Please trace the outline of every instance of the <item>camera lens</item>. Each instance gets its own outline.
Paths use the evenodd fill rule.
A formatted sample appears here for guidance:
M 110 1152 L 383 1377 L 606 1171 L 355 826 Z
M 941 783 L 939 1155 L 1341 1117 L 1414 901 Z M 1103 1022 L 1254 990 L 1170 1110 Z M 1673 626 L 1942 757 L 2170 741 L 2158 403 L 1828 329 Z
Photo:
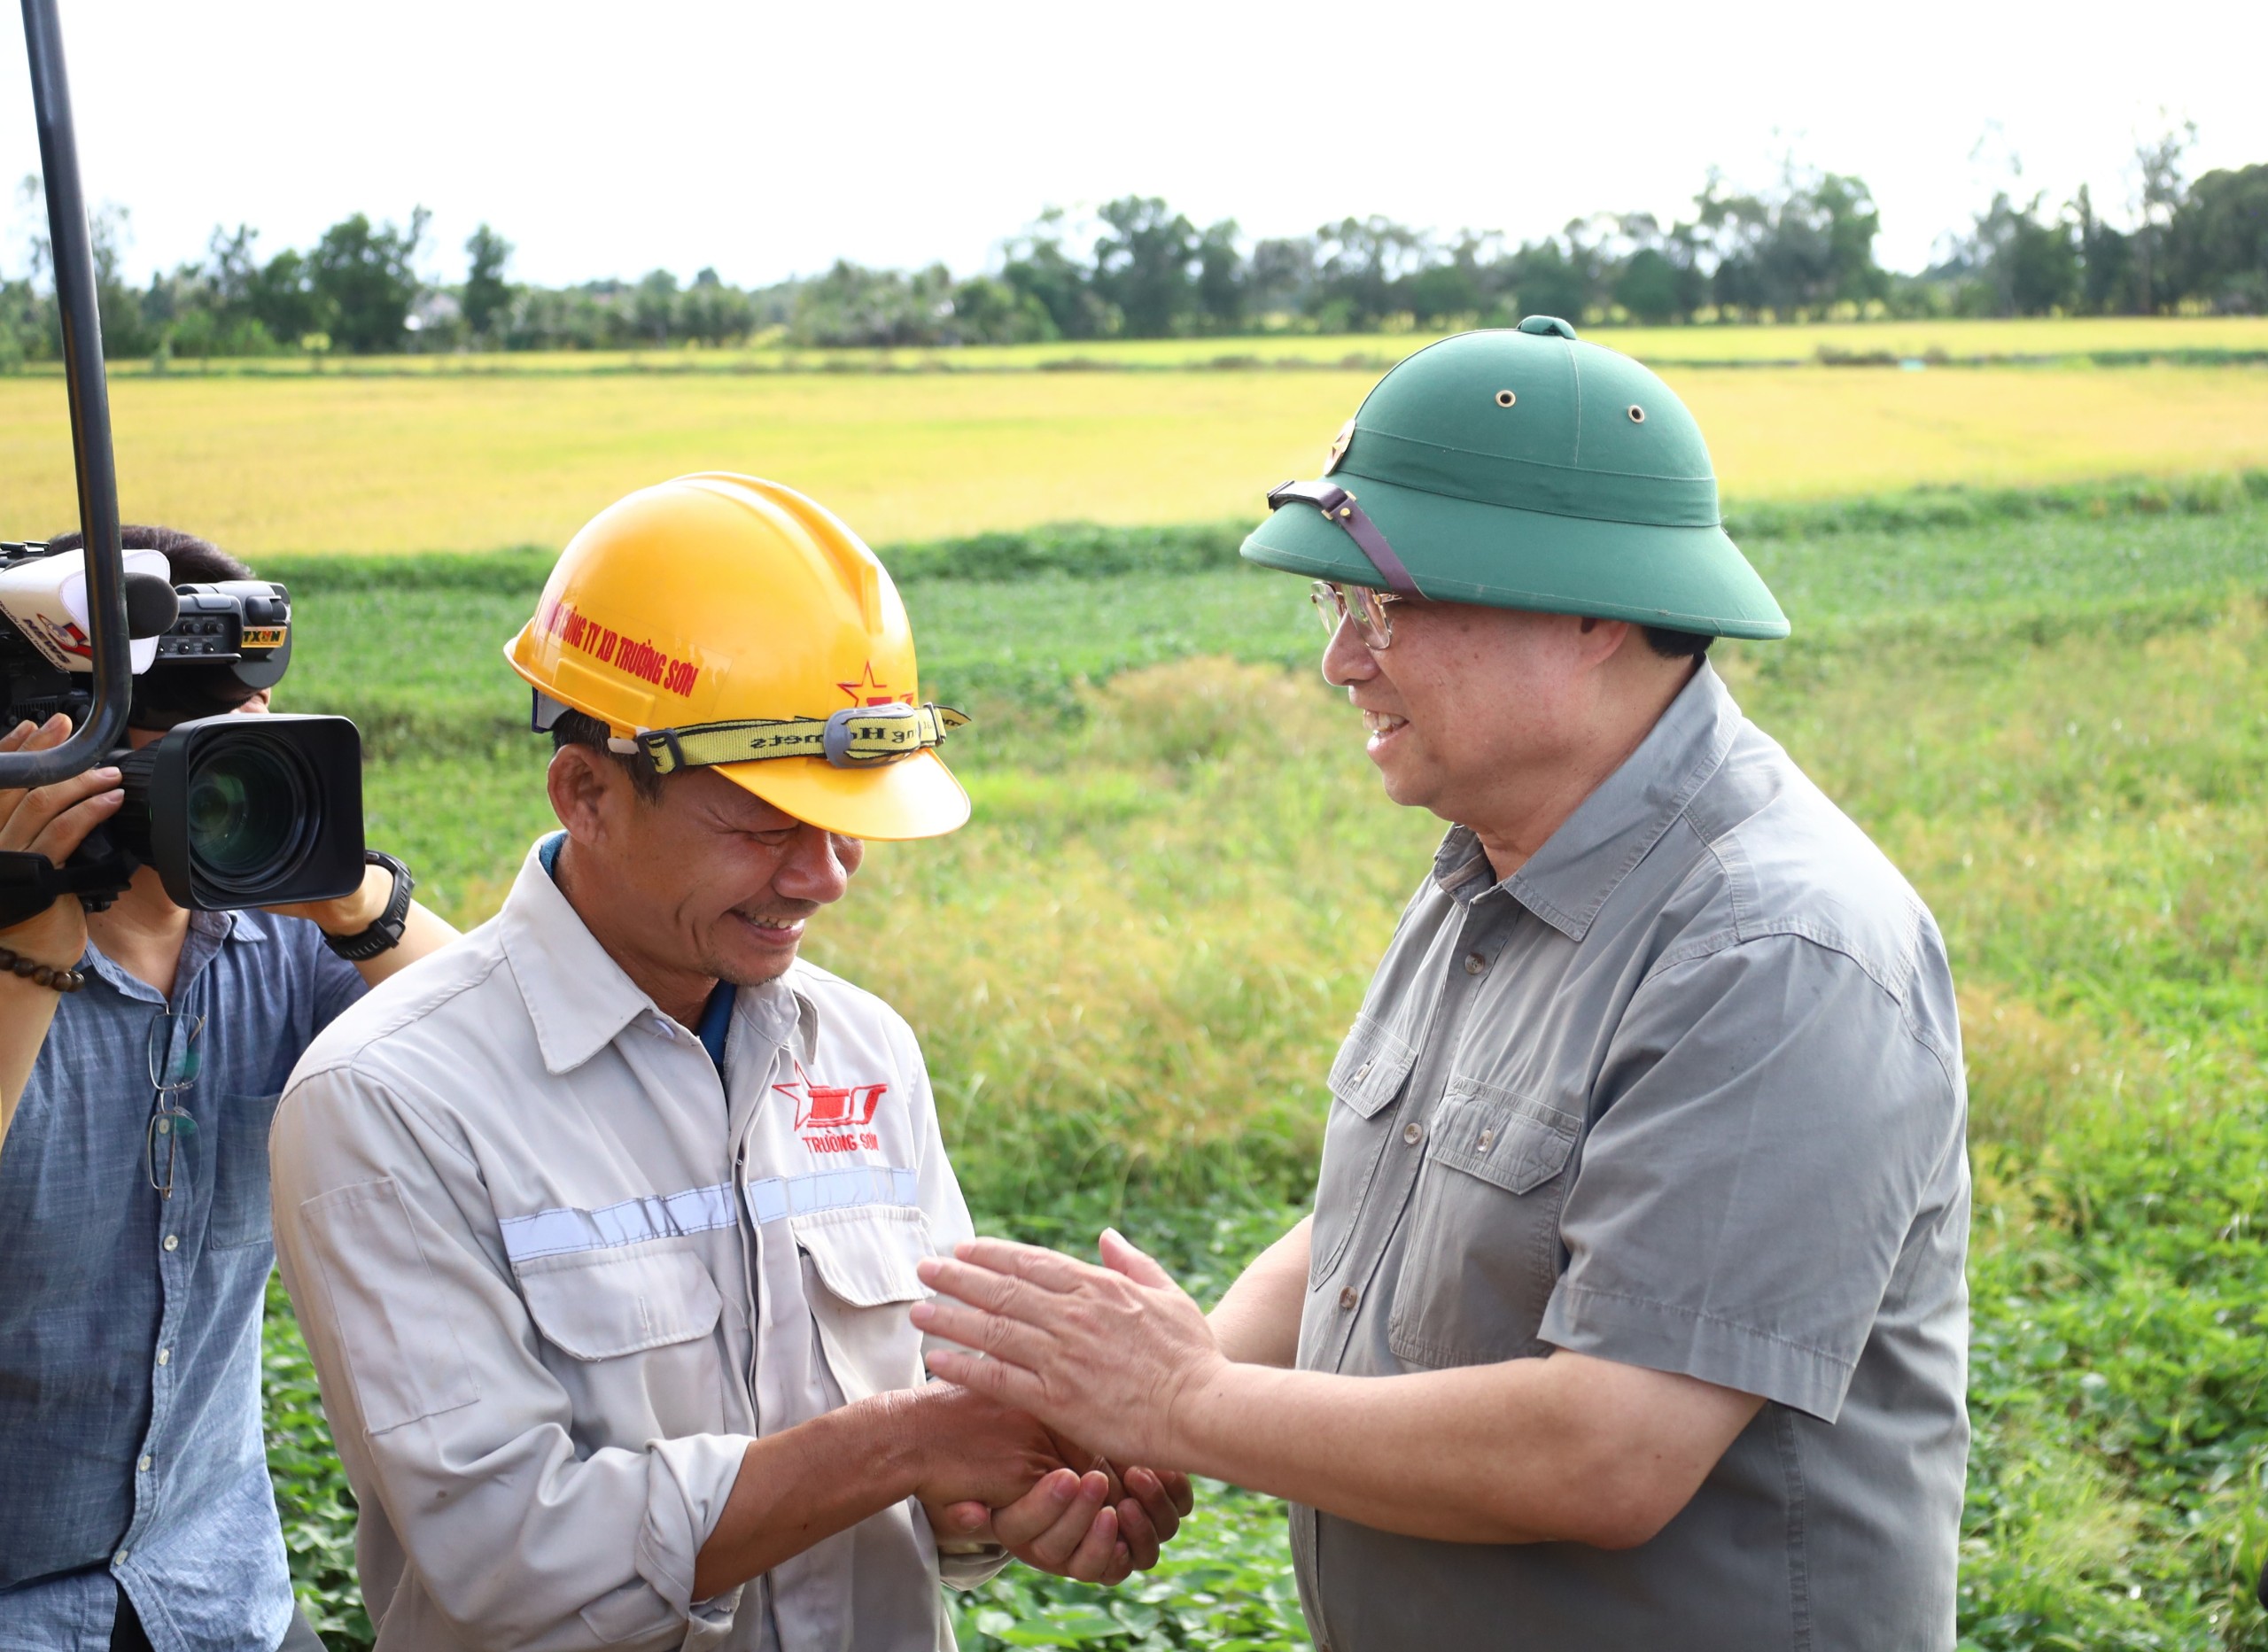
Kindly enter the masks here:
M 320 827 L 321 804 L 299 754 L 278 742 L 256 737 L 215 743 L 194 762 L 188 778 L 184 812 L 189 849 L 200 874 L 235 893 L 250 895 L 286 881 L 297 870 L 309 841 Z
M 356 889 L 363 876 L 360 741 L 352 722 L 334 717 L 273 713 L 253 716 L 222 714 L 179 725 L 153 744 L 110 754 L 120 772 L 123 803 L 108 825 L 110 841 L 133 861 L 156 867 L 173 901 L 192 911 L 221 911 L 338 898 Z

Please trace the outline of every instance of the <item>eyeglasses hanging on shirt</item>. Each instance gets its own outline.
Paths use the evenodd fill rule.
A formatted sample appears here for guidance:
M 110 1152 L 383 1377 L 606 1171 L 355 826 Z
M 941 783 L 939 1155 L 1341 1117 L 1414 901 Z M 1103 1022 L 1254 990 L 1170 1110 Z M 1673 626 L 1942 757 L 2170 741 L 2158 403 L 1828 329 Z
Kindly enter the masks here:
M 195 1136 L 197 1121 L 179 1105 L 181 1093 L 194 1084 L 201 1066 L 204 1017 L 167 1011 L 160 1011 L 151 1023 L 146 1044 L 148 1073 L 154 1092 L 154 1103 L 145 1137 L 147 1169 L 151 1187 L 167 1199 L 174 1196 L 176 1160 L 183 1138 Z

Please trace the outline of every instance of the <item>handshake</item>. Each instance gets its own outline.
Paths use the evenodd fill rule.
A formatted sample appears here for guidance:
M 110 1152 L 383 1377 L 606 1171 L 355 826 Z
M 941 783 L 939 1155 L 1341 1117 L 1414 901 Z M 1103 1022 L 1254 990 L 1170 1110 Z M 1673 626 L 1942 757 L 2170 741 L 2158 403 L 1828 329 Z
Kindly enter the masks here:
M 1138 1466 L 1122 1467 L 1051 1430 L 1035 1417 L 946 1380 L 897 1394 L 920 1481 L 919 1494 L 943 1555 L 998 1544 L 1027 1565 L 1084 1582 L 1115 1586 L 1132 1572 L 1150 1570 L 1194 1503 L 1188 1477 Z
M 1201 1392 L 1224 1361 L 1200 1308 L 1150 1259 L 1113 1230 L 1102 1236 L 1100 1268 L 1036 1247 L 981 1238 L 920 1264 L 921 1277 L 939 1295 L 911 1309 L 915 1327 L 958 1346 L 929 1356 L 934 1382 L 902 1397 L 913 1424 L 923 1501 L 943 1553 L 960 1544 L 998 1542 L 1026 1563 L 1084 1581 L 1114 1584 L 1152 1564 L 1194 1504 L 1187 1475 L 1135 1464 L 1189 1461 L 1191 1446 L 1174 1427 L 1177 1400 Z

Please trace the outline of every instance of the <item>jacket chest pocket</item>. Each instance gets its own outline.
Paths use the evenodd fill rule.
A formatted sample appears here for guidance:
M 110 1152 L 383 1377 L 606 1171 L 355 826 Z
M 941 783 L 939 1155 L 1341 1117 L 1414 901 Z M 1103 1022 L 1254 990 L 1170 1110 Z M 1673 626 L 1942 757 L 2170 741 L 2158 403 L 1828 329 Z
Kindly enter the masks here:
M 1332 1066 L 1328 1082 L 1333 1097 L 1327 1122 L 1311 1231 L 1310 1291 L 1317 1288 L 1339 1266 L 1369 1204 L 1391 1130 L 1395 1102 L 1402 1093 L 1416 1059 L 1416 1049 L 1366 1016 L 1359 1018 Z
M 581 1367 L 597 1368 L 582 1374 L 597 1381 L 607 1361 L 622 1361 L 629 1379 L 654 1392 L 714 1393 L 715 1377 L 680 1384 L 654 1381 L 657 1366 L 683 1364 L 690 1374 L 714 1363 L 709 1340 L 720 1317 L 722 1298 L 705 1264 L 689 1249 L 653 1249 L 548 1257 L 517 1268 L 520 1289 L 536 1328 L 546 1342 Z
M 1425 1369 L 1490 1362 L 1542 1352 L 1536 1332 L 1560 1271 L 1560 1217 L 1566 1192 L 1568 1162 L 1582 1127 L 1580 1116 L 1538 1098 L 1462 1077 L 1453 1079 L 1434 1115 L 1397 1279 L 1388 1330 L 1390 1346 L 1398 1358 Z
M 917 1206 L 866 1205 L 796 1214 L 788 1222 L 795 1243 L 804 1260 L 808 1303 L 828 1365 L 847 1401 L 854 1402 L 881 1392 L 913 1387 L 924 1380 L 921 1336 L 910 1319 L 909 1307 L 929 1294 L 916 1273 L 916 1264 L 932 1252 L 927 1217 Z
M 704 1262 L 689 1249 L 638 1249 L 553 1255 L 515 1266 L 524 1300 L 544 1344 L 543 1361 L 571 1396 L 575 1418 L 570 1431 L 582 1454 L 611 1446 L 639 1450 L 655 1434 L 672 1435 L 724 1431 L 726 1420 L 722 1360 L 714 1339 L 723 1298 Z

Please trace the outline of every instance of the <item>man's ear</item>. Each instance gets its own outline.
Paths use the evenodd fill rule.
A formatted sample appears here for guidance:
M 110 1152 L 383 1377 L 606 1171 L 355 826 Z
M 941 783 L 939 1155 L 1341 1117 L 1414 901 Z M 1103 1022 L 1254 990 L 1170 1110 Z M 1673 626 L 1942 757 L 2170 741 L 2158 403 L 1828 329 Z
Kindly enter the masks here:
M 1584 663 L 1594 666 L 1602 664 L 1635 642 L 1638 628 L 1629 621 L 1582 617 L 1578 623 L 1578 652 Z
M 547 772 L 547 790 L 556 818 L 573 841 L 594 846 L 604 840 L 612 816 L 621 801 L 615 794 L 629 786 L 628 779 L 610 756 L 582 745 L 567 745 L 555 751 Z

